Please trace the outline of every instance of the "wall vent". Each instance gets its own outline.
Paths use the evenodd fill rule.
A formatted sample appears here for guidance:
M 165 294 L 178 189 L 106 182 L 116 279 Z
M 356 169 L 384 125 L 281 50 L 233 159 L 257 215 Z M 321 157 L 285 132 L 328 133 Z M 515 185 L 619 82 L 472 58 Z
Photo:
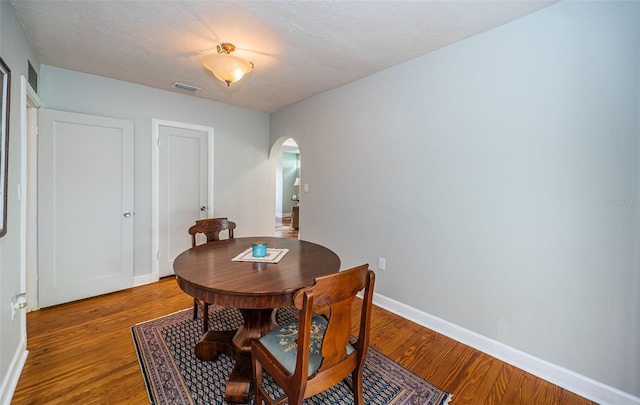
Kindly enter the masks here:
M 174 88 L 180 90 L 189 91 L 187 92 L 195 93 L 201 90 L 201 88 L 189 85 L 176 82 L 171 86 Z
M 37 94 L 38 91 L 38 75 L 36 71 L 30 61 L 28 59 L 28 82 L 32 88 Z

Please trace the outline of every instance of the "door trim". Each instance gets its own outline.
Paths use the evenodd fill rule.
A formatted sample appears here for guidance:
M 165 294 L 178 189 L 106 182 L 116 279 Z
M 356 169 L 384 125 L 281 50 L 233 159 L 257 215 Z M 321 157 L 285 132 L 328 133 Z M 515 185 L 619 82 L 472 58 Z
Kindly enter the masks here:
M 214 198 L 213 185 L 214 187 L 213 171 L 214 141 L 214 128 L 212 127 L 152 118 L 152 141 L 151 145 L 152 153 L 152 184 L 151 219 L 152 237 L 151 260 L 151 273 L 147 275 L 133 277 L 135 286 L 159 281 L 159 260 L 158 258 L 159 250 L 159 170 L 160 166 L 159 157 L 160 126 L 164 126 L 194 130 L 202 131 L 208 133 L 208 149 L 207 153 L 208 157 L 207 168 L 208 176 L 208 216 L 211 216 L 213 212 Z
M 21 76 L 21 156 L 22 162 L 21 167 L 20 202 L 21 252 L 21 259 L 20 263 L 21 275 L 21 292 L 28 292 L 27 312 L 39 309 L 38 292 L 37 242 L 31 243 L 37 239 L 37 191 L 35 195 L 28 187 L 30 183 L 37 188 L 37 132 L 38 120 L 37 115 L 31 117 L 30 122 L 28 110 L 33 108 L 36 112 L 42 105 L 37 93 L 33 90 L 25 76 Z M 31 138 L 32 150 L 27 149 Z M 33 215 L 32 221 L 28 221 L 28 215 Z M 27 212 L 28 207 L 36 212 Z M 26 339 L 26 326 L 25 326 L 24 336 Z M 29 174 L 30 178 L 26 179 Z

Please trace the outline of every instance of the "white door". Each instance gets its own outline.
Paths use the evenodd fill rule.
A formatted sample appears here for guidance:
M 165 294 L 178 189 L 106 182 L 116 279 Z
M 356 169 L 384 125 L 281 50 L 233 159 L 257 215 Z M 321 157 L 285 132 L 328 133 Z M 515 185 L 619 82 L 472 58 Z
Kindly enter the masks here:
M 211 210 L 210 204 L 209 173 L 209 137 L 212 132 L 206 129 L 190 128 L 167 125 L 159 125 L 159 221 L 158 225 L 159 237 L 159 277 L 174 275 L 173 264 L 175 257 L 185 250 L 191 247 L 191 238 L 188 232 L 189 227 L 195 224 L 195 220 L 208 217 Z
M 133 185 L 133 122 L 117 119 L 41 109 L 40 118 L 38 185 L 38 218 L 39 286 L 40 306 L 45 307 L 127 288 L 133 286 L 133 228 L 134 222 Z

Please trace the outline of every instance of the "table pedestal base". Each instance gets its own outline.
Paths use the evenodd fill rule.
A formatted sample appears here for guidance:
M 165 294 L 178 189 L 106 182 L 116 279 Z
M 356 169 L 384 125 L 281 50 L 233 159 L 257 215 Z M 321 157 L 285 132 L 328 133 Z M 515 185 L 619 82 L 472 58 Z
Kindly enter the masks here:
M 272 319 L 272 309 L 240 309 L 244 320 L 243 325 L 236 331 L 208 331 L 196 345 L 195 354 L 198 359 L 205 361 L 214 361 L 220 353 L 224 353 L 236 359 L 236 364 L 227 383 L 225 393 L 225 400 L 230 403 L 245 403 L 249 402 L 252 379 L 252 369 L 250 348 L 252 339 L 257 339 L 271 331 L 275 325 Z

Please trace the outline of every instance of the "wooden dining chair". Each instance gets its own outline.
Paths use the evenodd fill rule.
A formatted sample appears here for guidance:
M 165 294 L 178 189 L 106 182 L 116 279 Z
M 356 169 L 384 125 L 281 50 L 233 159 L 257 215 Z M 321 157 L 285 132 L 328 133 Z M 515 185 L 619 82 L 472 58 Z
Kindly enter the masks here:
M 192 247 L 196 247 L 196 234 L 205 234 L 207 243 L 220 240 L 220 233 L 223 231 L 228 231 L 228 239 L 234 239 L 234 230 L 236 226 L 235 222 L 230 221 L 225 217 L 221 217 L 219 218 L 211 218 L 199 220 L 196 220 L 195 225 L 191 226 L 188 231 L 192 238 Z
M 321 392 L 344 380 L 348 383 L 353 393 L 355 405 L 363 405 L 363 370 L 369 343 L 369 328 L 375 275 L 366 264 L 352 269 L 321 277 L 316 278 L 313 286 L 301 289 L 294 295 L 294 306 L 300 310 L 299 319 L 293 322 L 275 329 L 261 338 L 253 341 L 251 347 L 255 391 L 256 405 L 262 405 L 263 401 L 270 405 L 287 403 L 291 405 L 302 404 L 304 399 Z M 364 289 L 357 342 L 350 344 L 351 330 L 351 315 L 352 305 L 357 293 Z M 263 369 L 271 375 L 284 392 L 283 396 L 273 399 L 262 386 L 262 375 Z M 344 379 L 351 375 L 351 381 Z
M 206 237 L 206 244 L 220 240 L 220 233 L 224 231 L 228 231 L 228 239 L 233 239 L 236 226 L 235 222 L 230 221 L 225 217 L 213 218 L 198 220 L 197 219 L 195 225 L 191 226 L 188 231 L 192 239 L 192 247 L 196 247 L 196 234 L 204 234 Z M 201 308 L 203 315 L 203 327 L 205 334 L 208 330 L 208 320 L 209 306 L 210 304 L 196 298 L 194 298 L 194 312 L 193 319 L 197 319 L 198 313 L 198 308 Z

